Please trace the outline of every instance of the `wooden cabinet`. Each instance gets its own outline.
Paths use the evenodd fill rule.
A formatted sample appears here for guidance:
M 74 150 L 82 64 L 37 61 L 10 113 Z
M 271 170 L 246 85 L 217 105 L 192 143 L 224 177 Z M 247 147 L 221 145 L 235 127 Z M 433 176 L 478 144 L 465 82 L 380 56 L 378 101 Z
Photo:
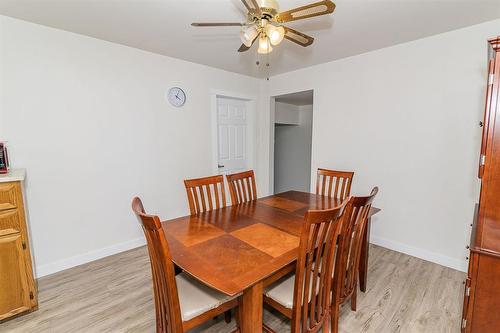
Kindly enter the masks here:
M 479 170 L 479 176 L 481 180 L 481 191 L 472 226 L 468 277 L 465 284 L 462 325 L 462 332 L 471 333 L 487 333 L 500 332 L 500 105 L 499 101 L 500 71 L 500 36 L 489 41 L 491 58 L 489 62 L 489 68 L 486 103 L 484 118 L 482 123 L 483 131 Z
M 9 174 L 0 176 L 0 297 L 0 322 L 8 319 L 16 315 L 33 310 L 37 308 L 37 299 L 36 286 L 34 281 L 30 249 L 28 235 L 28 231 L 26 223 L 23 191 L 24 170 L 12 170 Z

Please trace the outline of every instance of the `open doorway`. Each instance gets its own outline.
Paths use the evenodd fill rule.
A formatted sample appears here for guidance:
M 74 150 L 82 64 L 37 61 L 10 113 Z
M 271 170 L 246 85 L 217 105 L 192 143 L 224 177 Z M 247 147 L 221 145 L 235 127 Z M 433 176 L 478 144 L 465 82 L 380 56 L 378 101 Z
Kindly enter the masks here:
M 274 129 L 274 160 L 273 183 L 274 193 L 279 193 L 291 190 L 309 192 L 311 183 L 311 157 L 312 135 L 313 107 L 313 90 L 298 92 L 274 97 L 274 111 L 273 123 Z

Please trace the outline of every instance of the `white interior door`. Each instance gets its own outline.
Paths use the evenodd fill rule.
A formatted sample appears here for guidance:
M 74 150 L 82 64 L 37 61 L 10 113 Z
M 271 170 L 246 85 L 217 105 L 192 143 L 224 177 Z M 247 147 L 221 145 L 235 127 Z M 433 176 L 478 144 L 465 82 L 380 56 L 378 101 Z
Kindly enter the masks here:
M 218 169 L 220 173 L 232 173 L 246 170 L 247 166 L 247 110 L 246 101 L 221 97 L 217 97 L 217 101 L 218 155 Z

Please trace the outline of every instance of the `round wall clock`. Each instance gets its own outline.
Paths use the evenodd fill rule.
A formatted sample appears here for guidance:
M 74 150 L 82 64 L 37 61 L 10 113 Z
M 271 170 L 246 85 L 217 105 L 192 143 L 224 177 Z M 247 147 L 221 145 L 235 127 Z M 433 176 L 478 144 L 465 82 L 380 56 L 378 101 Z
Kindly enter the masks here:
M 176 107 L 180 107 L 184 105 L 186 100 L 186 96 L 184 91 L 181 88 L 177 87 L 173 87 L 169 89 L 167 96 L 168 100 L 170 104 Z

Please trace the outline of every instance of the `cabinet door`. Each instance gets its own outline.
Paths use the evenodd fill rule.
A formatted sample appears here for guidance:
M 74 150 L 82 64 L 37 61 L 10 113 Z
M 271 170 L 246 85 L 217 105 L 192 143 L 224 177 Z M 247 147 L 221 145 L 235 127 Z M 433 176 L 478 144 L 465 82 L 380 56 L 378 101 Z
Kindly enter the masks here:
M 469 307 L 474 306 L 471 318 L 470 331 L 466 332 L 479 333 L 498 333 L 500 325 L 500 316 L 498 315 L 500 307 L 500 280 L 498 277 L 500 274 L 500 258 L 490 255 L 480 254 L 478 257 L 478 265 L 475 286 L 472 286 L 471 293 L 471 299 L 469 303 Z
M 11 229 L 0 230 L 0 320 L 4 319 L 13 315 L 30 310 L 30 301 L 29 288 L 27 279 L 26 268 L 24 260 L 23 245 L 21 235 L 17 230 Z

